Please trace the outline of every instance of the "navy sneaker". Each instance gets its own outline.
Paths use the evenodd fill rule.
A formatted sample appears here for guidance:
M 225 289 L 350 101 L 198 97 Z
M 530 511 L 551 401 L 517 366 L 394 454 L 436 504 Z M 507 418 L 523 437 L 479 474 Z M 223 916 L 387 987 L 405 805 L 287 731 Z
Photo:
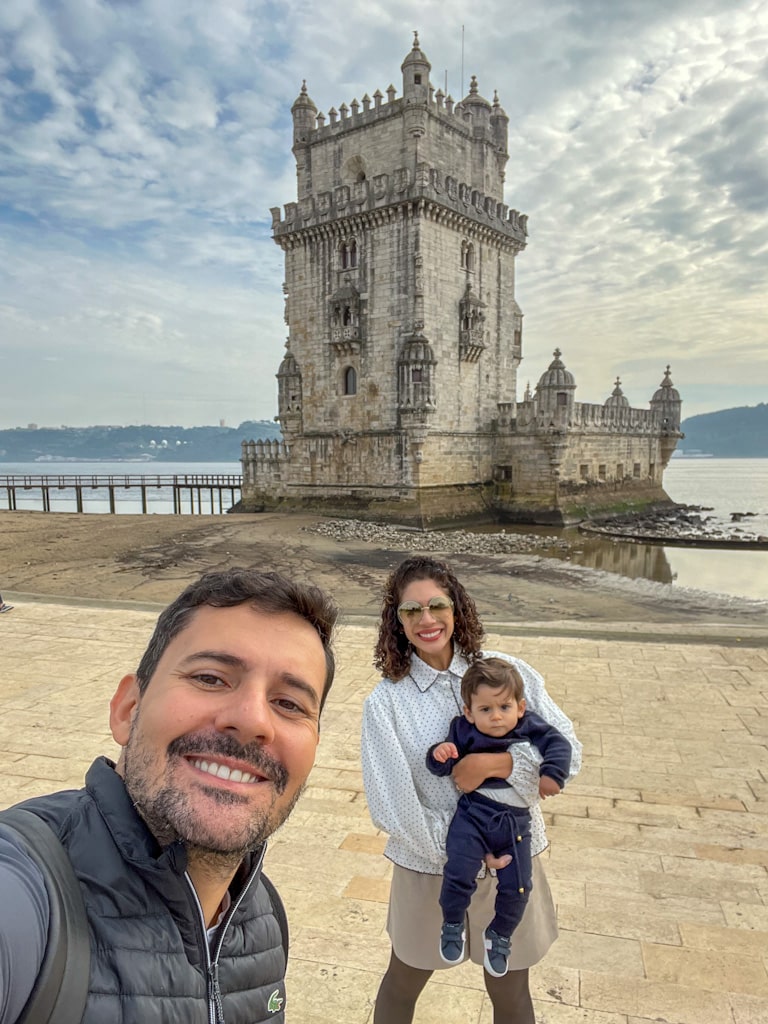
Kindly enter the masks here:
M 453 923 L 443 922 L 440 941 L 440 956 L 444 962 L 452 965 L 461 963 L 464 959 L 465 949 L 465 932 L 463 923 Z
M 499 978 L 504 976 L 508 969 L 508 959 L 510 951 L 510 938 L 498 934 L 488 927 L 483 934 L 485 948 L 484 961 L 484 967 L 491 976 Z

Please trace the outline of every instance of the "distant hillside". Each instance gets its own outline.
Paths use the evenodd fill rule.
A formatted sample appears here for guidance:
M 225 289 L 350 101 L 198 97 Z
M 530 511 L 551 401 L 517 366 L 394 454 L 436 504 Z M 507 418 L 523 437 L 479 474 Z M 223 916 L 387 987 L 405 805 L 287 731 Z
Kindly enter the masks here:
M 241 440 L 279 438 L 279 426 L 271 421 L 245 421 L 236 428 L 210 426 L 187 428 L 176 426 L 96 426 L 84 428 L 52 428 L 0 430 L 0 462 L 58 461 L 62 459 L 91 460 L 127 460 L 144 459 L 159 462 L 238 462 Z
M 768 457 L 768 404 L 761 403 L 754 407 L 738 407 L 690 417 L 682 422 L 681 428 L 686 436 L 678 447 L 684 452 L 696 449 L 721 457 Z

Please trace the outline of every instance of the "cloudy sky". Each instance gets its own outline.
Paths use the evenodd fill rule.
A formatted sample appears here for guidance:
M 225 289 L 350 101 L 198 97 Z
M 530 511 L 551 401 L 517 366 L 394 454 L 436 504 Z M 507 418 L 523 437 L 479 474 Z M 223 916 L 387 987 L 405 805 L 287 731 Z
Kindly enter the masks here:
M 279 0 L 3 0 L 0 4 L 0 426 L 155 422 L 192 425 L 275 416 L 276 373 L 284 348 L 281 253 L 271 240 L 269 208 L 296 198 L 289 109 L 304 78 L 319 110 L 395 85 L 401 91 L 400 65 L 418 28 L 435 83 L 460 96 L 464 23 L 464 86 L 476 72 L 483 96 L 497 90 L 511 121 L 505 202 L 529 215 L 529 247 L 518 259 L 518 299 L 526 315 L 520 389 L 539 378 L 557 344 L 578 383 L 577 400 L 603 401 L 618 373 L 631 404 L 645 406 L 669 362 L 687 414 L 768 400 L 768 0 L 501 0 L 400 2 Z

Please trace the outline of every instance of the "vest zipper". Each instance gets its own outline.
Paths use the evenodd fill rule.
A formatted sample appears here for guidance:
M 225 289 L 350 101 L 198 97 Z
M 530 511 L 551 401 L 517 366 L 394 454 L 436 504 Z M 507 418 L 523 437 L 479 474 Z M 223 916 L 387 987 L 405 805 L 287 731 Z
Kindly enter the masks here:
M 236 898 L 232 903 L 219 929 L 215 945 L 215 951 L 212 957 L 209 945 L 205 918 L 200 901 L 189 874 L 185 871 L 184 875 L 198 911 L 198 920 L 201 926 L 203 944 L 205 955 L 208 995 L 208 1014 L 209 1024 L 225 1024 L 219 980 L 219 958 L 226 931 L 233 916 L 255 879 L 260 877 L 266 846 L 266 842 L 262 847 L 258 861 L 251 870 L 245 884 Z

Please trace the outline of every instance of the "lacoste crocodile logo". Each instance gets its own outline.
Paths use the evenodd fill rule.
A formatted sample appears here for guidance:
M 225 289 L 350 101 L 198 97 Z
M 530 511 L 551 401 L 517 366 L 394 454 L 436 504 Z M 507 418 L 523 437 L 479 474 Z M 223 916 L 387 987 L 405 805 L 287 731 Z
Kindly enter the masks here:
M 284 1000 L 283 998 L 279 996 L 279 989 L 275 989 L 273 993 L 270 994 L 267 1006 L 268 1012 L 273 1013 L 279 1012 L 281 1010 Z

